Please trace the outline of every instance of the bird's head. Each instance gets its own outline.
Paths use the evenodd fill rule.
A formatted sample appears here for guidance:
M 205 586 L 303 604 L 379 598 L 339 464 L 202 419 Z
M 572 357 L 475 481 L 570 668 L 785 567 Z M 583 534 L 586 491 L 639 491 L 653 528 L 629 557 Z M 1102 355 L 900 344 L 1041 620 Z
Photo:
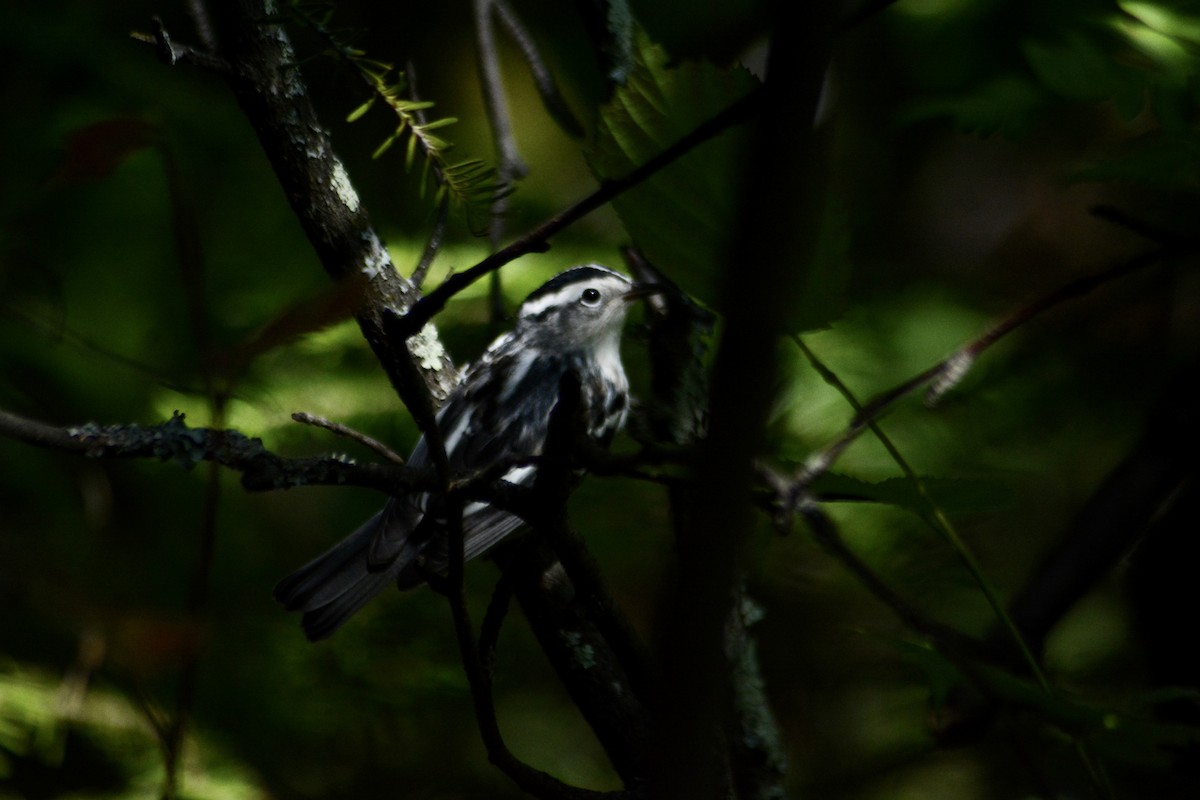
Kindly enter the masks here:
M 598 346 L 617 341 L 631 300 L 646 296 L 649 287 L 635 284 L 622 274 L 595 263 L 572 268 L 557 275 L 528 296 L 519 309 L 517 325 L 518 332 L 561 350 Z

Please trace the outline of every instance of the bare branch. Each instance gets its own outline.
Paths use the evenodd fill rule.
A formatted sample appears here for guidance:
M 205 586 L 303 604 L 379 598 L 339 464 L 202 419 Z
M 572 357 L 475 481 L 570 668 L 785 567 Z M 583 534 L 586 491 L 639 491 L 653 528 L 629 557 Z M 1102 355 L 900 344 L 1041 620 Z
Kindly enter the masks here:
M 242 485 L 249 491 L 264 491 L 310 485 L 339 485 L 368 487 L 391 494 L 403 487 L 425 486 L 429 481 L 428 473 L 390 465 L 358 464 L 341 457 L 286 458 L 268 451 L 259 439 L 248 437 L 238 431 L 187 427 L 182 414 L 177 413 L 168 422 L 152 426 L 125 425 L 101 426 L 90 423 L 68 428 L 53 426 L 0 410 L 0 434 L 37 446 L 94 458 L 152 458 L 176 462 L 187 470 L 203 462 L 214 462 L 242 473 Z
M 185 64 L 199 67 L 221 75 L 227 75 L 230 69 L 229 64 L 219 56 L 213 53 L 207 44 L 205 49 L 180 44 L 174 41 L 165 28 L 160 17 L 152 17 L 152 33 L 134 31 L 129 34 L 131 39 L 154 46 L 158 60 L 169 66 Z
M 482 623 L 478 642 L 479 660 L 489 680 L 494 672 L 495 660 L 495 652 L 501 628 L 512 600 L 514 591 L 512 576 L 508 570 L 504 570 L 495 586 Z
M 0 432 L 12 439 L 37 446 L 71 452 L 84 453 L 88 450 L 85 444 L 69 433 L 67 429 L 50 425 L 13 414 L 0 409 Z
M 757 111 L 762 94 L 756 90 L 701 124 L 679 140 L 623 177 L 606 181 L 595 191 L 566 209 L 545 221 L 518 239 L 469 268 L 450 276 L 433 291 L 418 300 L 395 327 L 396 334 L 406 339 L 417 333 L 444 308 L 449 299 L 486 275 L 524 255 L 549 250 L 550 238 L 628 190 L 633 188 L 700 145 L 734 125 L 746 121 Z
M 293 412 L 292 419 L 297 422 L 326 429 L 338 436 L 350 439 L 374 451 L 393 463 L 400 465 L 405 463 L 404 458 L 379 441 L 367 435 L 339 423 L 334 422 L 325 418 L 305 412 Z
M 560 91 L 550 71 L 540 53 L 532 37 L 507 0 L 490 0 L 498 19 L 521 52 L 530 70 L 534 85 L 548 113 L 567 134 L 577 139 L 582 138 L 586 133 L 582 125 L 575 116 Z
M 528 168 L 518 153 L 505 98 L 492 16 L 493 0 L 475 0 L 473 5 L 478 57 L 477 65 L 487 116 L 497 151 L 498 165 L 502 175 L 519 178 L 528 174 Z
M 427 240 L 422 255 L 411 276 L 411 282 L 419 289 L 423 284 L 429 270 L 441 249 L 444 241 L 449 219 L 450 201 L 449 195 L 445 195 L 439 203 L 434 225 Z
M 237 67 L 227 77 L 230 86 L 254 129 L 294 211 L 327 273 L 337 281 L 359 273 L 367 278 L 362 307 L 355 316 L 368 342 L 398 391 L 407 354 L 400 351 L 400 341 L 390 341 L 384 331 L 383 316 L 386 310 L 402 312 L 410 307 L 418 294 L 416 288 L 398 274 L 320 121 L 296 65 L 296 56 L 286 33 L 279 24 L 264 24 L 268 17 L 262 0 L 241 0 L 235 3 L 221 3 L 213 7 L 215 27 L 226 59 Z M 457 373 L 434 331 L 423 324 L 405 336 L 409 350 L 416 358 L 421 373 L 433 396 L 442 400 L 457 382 Z
M 1196 256 L 1200 251 L 1200 240 L 1189 237 L 1121 262 L 1106 269 L 1080 277 L 1020 307 L 983 334 L 956 350 L 953 354 L 896 386 L 879 394 L 861 406 L 846 430 L 827 446 L 811 456 L 805 466 L 795 477 L 792 499 L 793 508 L 815 479 L 828 470 L 853 442 L 869 429 L 872 423 L 889 411 L 895 402 L 928 385 L 927 402 L 932 405 L 961 380 L 980 355 L 1006 336 L 1050 310 L 1070 300 L 1082 297 L 1101 287 L 1150 267 L 1172 259 Z

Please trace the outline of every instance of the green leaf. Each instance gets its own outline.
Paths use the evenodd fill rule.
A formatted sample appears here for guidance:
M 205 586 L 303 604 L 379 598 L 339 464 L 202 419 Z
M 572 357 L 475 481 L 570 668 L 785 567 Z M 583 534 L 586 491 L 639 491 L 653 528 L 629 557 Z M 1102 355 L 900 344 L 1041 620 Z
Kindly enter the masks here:
M 372 158 L 376 160 L 389 150 L 402 133 L 402 129 L 398 129 L 394 133 L 385 139 L 376 149 L 372 154 Z
M 415 161 L 418 140 L 416 136 L 410 136 L 406 146 L 405 165 L 405 170 L 410 172 Z
M 1148 27 L 1164 34 L 1185 40 L 1194 44 L 1200 44 L 1200 4 L 1193 2 L 1187 3 L 1144 2 L 1132 0 L 1119 0 L 1118 4 L 1123 11 Z
M 1179 751 L 1200 746 L 1200 727 L 1153 721 L 1137 715 L 1088 704 L 1062 690 L 1050 692 L 1003 669 L 976 663 L 971 671 L 972 681 L 982 685 L 986 693 L 1010 705 L 1030 712 L 1042 721 L 1084 742 L 1096 753 L 1125 763 L 1160 769 L 1169 769 L 1177 760 Z M 943 704 L 957 686 L 965 683 L 965 678 L 954 664 L 929 643 L 895 640 L 897 648 L 926 672 L 935 706 Z
M 348 114 L 346 120 L 349 124 L 355 122 L 368 112 L 378 99 L 377 95 L 372 97 Z
M 454 124 L 458 122 L 458 119 L 454 117 L 448 117 L 432 121 L 421 125 L 421 129 L 424 131 L 428 131 Z
M 445 166 L 444 173 L 448 176 L 465 176 L 476 172 L 482 169 L 486 170 L 485 163 L 480 159 L 469 159 L 457 163 Z
M 1032 81 L 1022 75 L 1004 74 L 958 95 L 941 97 L 913 104 L 900 118 L 901 123 L 909 124 L 929 119 L 950 118 L 960 130 L 986 135 L 1000 133 L 1011 139 L 1020 139 L 1027 135 L 1032 128 L 1039 113 L 1047 107 L 1049 100 L 1045 92 Z
M 435 104 L 431 101 L 398 100 L 396 103 L 396 108 L 401 111 L 408 112 L 413 112 L 432 108 Z M 397 94 L 399 91 L 399 86 L 397 86 Z
M 1027 62 L 1042 85 L 1068 100 L 1079 102 L 1097 102 L 1120 97 L 1123 103 L 1129 94 L 1142 95 L 1143 87 L 1137 77 L 1118 62 L 1096 39 L 1072 32 L 1059 43 L 1028 41 L 1024 43 L 1022 49 Z
M 647 257 L 691 294 L 712 305 L 716 299 L 714 281 L 719 263 L 729 251 L 729 237 L 738 220 L 737 205 L 741 183 L 740 167 L 750 146 L 746 129 L 734 129 L 704 144 L 612 203 L 630 235 Z M 587 154 L 590 167 L 599 179 L 609 179 L 623 176 L 756 88 L 759 82 L 745 68 L 723 69 L 704 62 L 669 65 L 667 54 L 640 33 L 635 37 L 635 66 L 624 86 L 617 89 L 602 109 L 594 143 Z

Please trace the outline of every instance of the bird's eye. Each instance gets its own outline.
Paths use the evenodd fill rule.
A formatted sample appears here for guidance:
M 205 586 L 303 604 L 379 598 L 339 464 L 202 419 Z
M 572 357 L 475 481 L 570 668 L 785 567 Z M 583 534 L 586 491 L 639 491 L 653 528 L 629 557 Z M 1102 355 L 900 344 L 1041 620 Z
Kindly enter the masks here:
M 580 301 L 584 304 L 590 306 L 594 306 L 598 304 L 602 295 L 596 288 L 587 288 L 580 294 Z

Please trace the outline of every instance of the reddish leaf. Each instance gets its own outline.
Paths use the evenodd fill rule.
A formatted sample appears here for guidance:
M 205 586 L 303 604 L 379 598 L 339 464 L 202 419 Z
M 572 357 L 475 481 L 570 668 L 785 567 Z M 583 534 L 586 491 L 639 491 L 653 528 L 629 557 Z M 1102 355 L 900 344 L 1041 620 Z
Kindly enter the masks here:
M 315 296 L 303 299 L 285 309 L 245 341 L 217 355 L 213 360 L 213 367 L 232 377 L 259 356 L 311 333 L 327 328 L 352 316 L 361 308 L 367 280 L 360 274 L 356 277 L 344 280 Z
M 157 136 L 157 129 L 153 124 L 141 119 L 125 117 L 101 121 L 75 131 L 67 138 L 63 160 L 55 178 L 65 183 L 75 183 L 104 180 L 132 154 L 154 144 Z

